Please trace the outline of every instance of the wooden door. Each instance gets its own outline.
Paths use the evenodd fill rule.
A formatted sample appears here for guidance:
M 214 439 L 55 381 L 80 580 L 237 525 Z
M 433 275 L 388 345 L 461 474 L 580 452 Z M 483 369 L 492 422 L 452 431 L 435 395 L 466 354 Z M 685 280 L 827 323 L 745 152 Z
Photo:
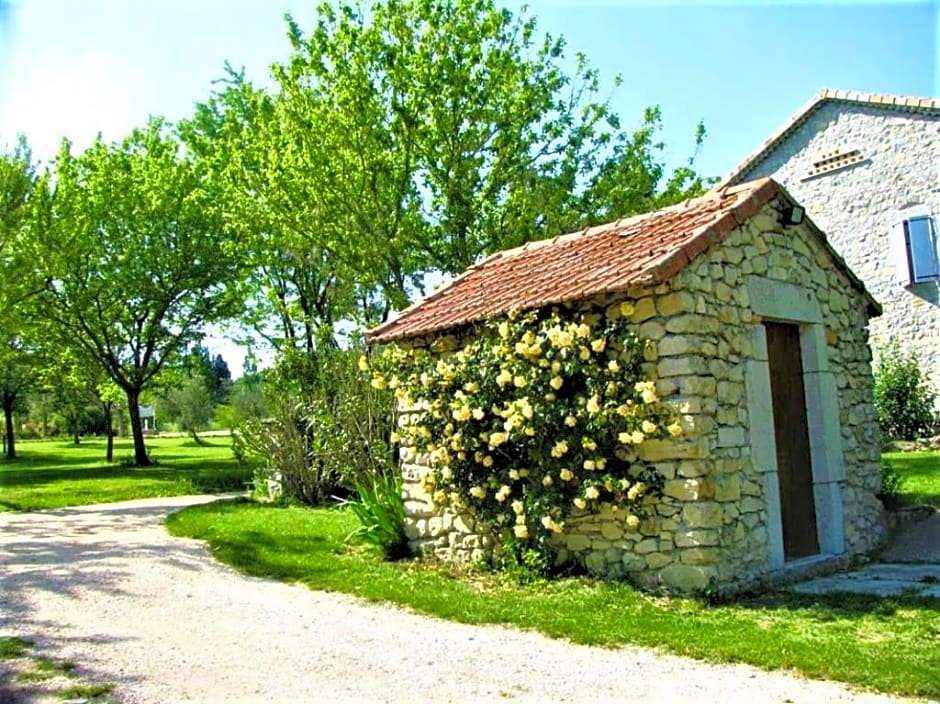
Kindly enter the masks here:
M 765 322 L 764 326 L 766 330 L 775 436 L 785 559 L 789 561 L 819 553 L 812 472 L 802 366 L 799 327 L 793 324 Z

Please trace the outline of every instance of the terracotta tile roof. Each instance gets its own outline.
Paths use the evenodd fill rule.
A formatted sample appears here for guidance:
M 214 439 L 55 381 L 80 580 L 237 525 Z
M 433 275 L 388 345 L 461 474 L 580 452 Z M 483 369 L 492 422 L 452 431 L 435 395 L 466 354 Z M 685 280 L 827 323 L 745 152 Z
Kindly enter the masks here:
M 767 139 L 758 149 L 743 160 L 722 182 L 718 187 L 733 185 L 742 181 L 748 170 L 763 160 L 776 146 L 797 129 L 814 113 L 825 104 L 835 102 L 873 107 L 896 112 L 914 112 L 932 115 L 940 115 L 940 100 L 919 97 L 875 94 L 845 90 L 823 88 L 805 105 L 800 109 L 780 128 Z
M 381 343 L 453 328 L 515 309 L 528 309 L 577 300 L 605 293 L 619 292 L 636 285 L 653 285 L 667 281 L 698 255 L 755 214 L 778 193 L 794 201 L 779 184 L 768 178 L 729 188 L 712 190 L 704 196 L 658 211 L 640 215 L 497 253 L 467 270 L 448 285 L 404 310 L 396 319 L 372 330 L 365 335 L 369 343 Z M 829 247 L 855 284 L 864 292 L 864 287 Z M 872 311 L 879 311 L 877 304 L 866 292 Z

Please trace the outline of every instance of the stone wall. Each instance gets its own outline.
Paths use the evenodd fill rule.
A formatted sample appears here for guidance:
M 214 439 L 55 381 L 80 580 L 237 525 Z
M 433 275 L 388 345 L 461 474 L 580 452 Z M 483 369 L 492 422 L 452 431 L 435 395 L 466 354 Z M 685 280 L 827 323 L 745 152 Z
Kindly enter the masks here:
M 763 329 L 751 306 L 748 281 L 776 281 L 810 293 L 825 331 L 822 355 L 827 377 L 838 391 L 836 432 L 827 441 L 845 475 L 833 484 L 839 500 L 838 534 L 848 555 L 866 552 L 878 543 L 883 535 L 882 508 L 874 494 L 880 489 L 878 424 L 871 401 L 872 386 L 865 301 L 807 225 L 780 231 L 774 203 L 729 235 L 722 243 L 696 259 L 667 284 L 625 292 L 634 305 L 632 320 L 640 337 L 651 340 L 644 372 L 656 382 L 659 398 L 680 410 L 687 435 L 677 440 L 647 440 L 639 446 L 640 458 L 653 465 L 665 479 L 664 496 L 650 506 L 650 514 L 636 530 L 625 526 L 625 517 L 608 507 L 595 515 L 572 516 L 557 543 L 560 560 L 573 560 L 594 573 L 614 578 L 626 577 L 646 587 L 693 591 L 715 584 L 724 590 L 746 585 L 779 568 L 772 553 L 773 537 L 781 532 L 775 506 L 776 478 L 752 453 L 747 371 L 749 362 L 757 358 Z M 403 468 L 409 520 L 408 534 L 416 551 L 449 560 L 479 560 L 496 544 L 488 530 L 470 517 L 437 510 L 422 486 L 423 460 L 403 449 Z M 614 299 L 593 300 L 589 305 L 606 305 Z
M 884 314 L 871 322 L 871 336 L 875 349 L 893 336 L 918 353 L 935 387 L 940 392 L 940 282 L 934 281 L 904 286 L 899 280 L 897 248 L 899 217 L 894 213 L 912 206 L 925 206 L 940 227 L 940 190 L 937 186 L 940 160 L 940 115 L 895 112 L 844 103 L 826 103 L 766 158 L 741 175 L 741 182 L 769 175 L 782 184 L 805 207 L 813 220 L 827 234 L 832 244 L 884 308 Z M 809 178 L 810 163 L 821 154 L 838 149 L 844 153 L 858 148 L 864 160 L 850 167 Z

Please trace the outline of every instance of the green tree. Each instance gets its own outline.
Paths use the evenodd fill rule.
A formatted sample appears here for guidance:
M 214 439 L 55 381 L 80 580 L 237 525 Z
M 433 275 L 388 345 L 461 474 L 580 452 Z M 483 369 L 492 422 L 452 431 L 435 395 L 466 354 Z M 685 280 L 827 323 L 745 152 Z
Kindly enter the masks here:
M 0 326 L 12 324 L 10 319 L 24 299 L 37 290 L 40 285 L 32 274 L 34 270 L 23 255 L 22 241 L 32 221 L 31 210 L 37 179 L 30 149 L 22 137 L 12 150 L 0 152 Z
M 350 316 L 369 325 L 408 303 L 429 270 L 456 273 L 495 250 L 677 201 L 700 192 L 706 184 L 688 165 L 668 174 L 662 162 L 659 108 L 647 109 L 641 126 L 631 134 L 621 129 L 620 118 L 599 98 L 599 75 L 580 54 L 571 73 L 565 71 L 564 40 L 538 34 L 534 18 L 499 9 L 492 0 L 388 0 L 371 4 L 320 4 L 314 28 L 307 34 L 288 16 L 291 59 L 273 67 L 276 89 L 270 93 L 255 88 L 230 67 L 221 87 L 182 129 L 188 144 L 206 160 L 227 195 L 230 210 L 254 235 L 254 320 L 275 346 L 313 351 L 319 330 Z M 262 323 L 277 320 L 273 331 Z
M 6 458 L 10 460 L 16 459 L 16 447 L 14 413 L 22 410 L 25 404 L 27 392 L 35 382 L 35 350 L 20 337 L 9 337 L 0 340 L 0 405 L 2 405 L 4 416 L 4 427 L 3 444 Z
M 135 130 L 120 143 L 108 145 L 99 138 L 86 152 L 75 156 L 66 142 L 57 156 L 55 178 L 44 177 L 46 205 L 34 242 L 35 255 L 50 281 L 38 302 L 46 316 L 95 359 L 127 398 L 137 466 L 149 465 L 139 414 L 140 394 L 170 361 L 178 358 L 192 341 L 201 338 L 203 325 L 233 316 L 240 309 L 241 243 L 238 231 L 227 226 L 212 183 L 201 162 L 188 155 L 164 121 L 153 118 L 145 128 Z
M 197 433 L 208 426 L 212 418 L 215 402 L 211 391 L 207 386 L 204 378 L 198 375 L 194 375 L 185 379 L 180 385 L 169 390 L 166 395 L 165 412 L 178 425 L 181 430 L 190 434 L 197 444 L 202 442 Z

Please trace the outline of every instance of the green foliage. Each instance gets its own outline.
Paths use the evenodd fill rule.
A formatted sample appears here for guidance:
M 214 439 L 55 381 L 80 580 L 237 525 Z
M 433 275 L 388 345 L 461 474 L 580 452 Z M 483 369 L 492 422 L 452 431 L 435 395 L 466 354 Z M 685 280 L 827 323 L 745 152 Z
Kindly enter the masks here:
M 515 15 L 490 0 L 388 0 L 377 2 L 320 3 L 313 24 L 307 31 L 288 16 L 291 58 L 273 67 L 274 91 L 256 88 L 229 67 L 219 90 L 181 127 L 188 146 L 204 159 L 225 197 L 231 217 L 254 238 L 250 323 L 278 348 L 289 346 L 313 352 L 318 329 L 349 317 L 371 325 L 404 305 L 420 287 L 427 271 L 456 273 L 493 251 L 674 202 L 701 192 L 707 183 L 687 165 L 669 174 L 663 164 L 659 108 L 649 107 L 636 131 L 623 130 L 620 119 L 601 98 L 600 78 L 584 56 L 567 57 L 562 38 L 543 35 L 525 7 Z M 696 145 L 704 138 L 704 127 L 698 126 Z
M 42 318 L 53 322 L 62 337 L 67 337 L 97 361 L 127 396 L 138 464 L 149 463 L 137 414 L 140 395 L 167 364 L 178 357 L 194 339 L 200 339 L 202 325 L 232 316 L 240 309 L 243 258 L 239 232 L 226 224 L 222 206 L 204 164 L 182 153 L 180 142 L 163 122 L 153 118 L 145 128 L 135 130 L 120 143 L 108 145 L 99 139 L 86 152 L 75 156 L 66 142 L 55 161 L 55 176 L 44 177 L 44 203 L 32 242 L 31 254 L 48 277 L 49 285 L 34 301 Z
M 350 534 L 348 538 L 359 540 L 379 549 L 387 559 L 394 560 L 409 556 L 408 538 L 405 534 L 406 513 L 402 491 L 402 478 L 396 467 L 391 467 L 381 474 L 355 477 L 351 483 L 356 497 L 344 502 L 356 516 L 360 524 L 358 528 Z
M 13 659 L 21 657 L 29 650 L 32 645 L 30 641 L 15 637 L 6 637 L 0 637 L 0 660 L 9 659 Z
M 892 463 L 882 460 L 880 466 L 882 487 L 878 497 L 887 509 L 892 510 L 897 508 L 902 505 L 902 494 L 904 493 L 905 485 L 904 478 Z
M 912 440 L 929 435 L 933 430 L 936 422 L 933 411 L 935 394 L 921 372 L 921 365 L 915 351 L 903 352 L 897 339 L 893 339 L 880 353 L 880 358 L 874 376 L 874 401 L 882 431 L 889 437 L 895 439 Z
M 304 504 L 323 505 L 335 494 L 348 492 L 343 485 L 357 478 L 383 475 L 392 463 L 388 439 L 392 421 L 391 394 L 373 389 L 359 378 L 357 367 L 358 351 L 335 348 L 328 332 L 322 332 L 316 352 L 312 355 L 301 351 L 283 350 L 275 367 L 266 374 L 264 385 L 270 417 L 263 421 L 251 420 L 239 427 L 238 438 L 247 453 L 264 459 L 269 476 L 282 484 L 284 492 L 291 498 Z
M 175 422 L 181 430 L 192 435 L 193 439 L 199 442 L 197 433 L 207 428 L 212 418 L 214 402 L 214 398 L 204 379 L 200 376 L 193 376 L 184 379 L 180 385 L 167 391 L 162 406 L 163 414 Z
M 853 595 L 801 595 L 790 592 L 770 593 L 719 605 L 688 598 L 652 598 L 626 584 L 575 578 L 521 585 L 502 579 L 488 579 L 486 573 L 455 574 L 453 567 L 385 561 L 370 551 L 350 550 L 344 539 L 357 523 L 351 512 L 328 509 L 274 508 L 256 504 L 226 502 L 193 507 L 169 516 L 167 526 L 172 534 L 209 541 L 214 557 L 249 574 L 305 584 L 312 589 L 341 592 L 369 600 L 397 604 L 421 613 L 463 623 L 509 625 L 577 643 L 611 647 L 632 644 L 717 663 L 746 663 L 770 670 L 794 671 L 806 677 L 845 682 L 882 691 L 929 698 L 940 697 L 940 649 L 931 646 L 940 630 L 940 613 L 934 600 Z
M 464 344 L 444 337 L 431 350 L 388 347 L 383 357 L 387 372 L 372 371 L 373 386 L 393 388 L 403 408 L 425 408 L 403 424 L 401 440 L 409 459 L 426 452 L 433 470 L 424 481 L 436 504 L 468 508 L 499 529 L 511 533 L 524 549 L 535 549 L 549 565 L 553 535 L 561 533 L 569 515 L 607 508 L 626 511 L 626 526 L 636 530 L 647 505 L 658 493 L 663 479 L 650 467 L 639 461 L 636 446 L 648 439 L 682 435 L 673 411 L 658 402 L 653 384 L 641 375 L 643 344 L 631 331 L 626 317 L 633 311 L 629 303 L 613 303 L 606 311 L 592 312 L 560 309 L 520 314 L 482 324 Z

